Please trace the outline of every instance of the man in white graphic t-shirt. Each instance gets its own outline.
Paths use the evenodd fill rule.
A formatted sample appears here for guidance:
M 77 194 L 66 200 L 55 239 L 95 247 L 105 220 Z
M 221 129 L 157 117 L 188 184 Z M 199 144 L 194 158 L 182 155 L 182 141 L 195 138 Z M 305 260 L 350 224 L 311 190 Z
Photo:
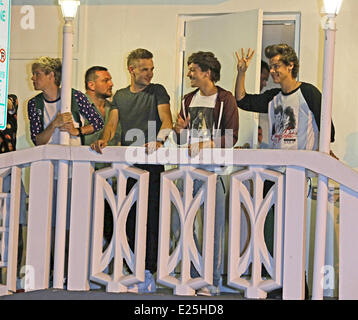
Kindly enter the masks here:
M 249 111 L 264 113 L 268 113 L 269 123 L 269 149 L 318 150 L 321 109 L 321 94 L 319 90 L 311 84 L 298 81 L 297 77 L 299 69 L 299 63 L 295 50 L 286 44 L 278 44 L 276 45 L 271 45 L 265 48 L 265 54 L 269 61 L 269 67 L 271 76 L 274 82 L 280 85 L 280 88 L 276 88 L 266 91 L 261 94 L 247 94 L 245 88 L 245 75 L 255 51 L 250 49 L 245 53 L 241 48 L 241 56 L 236 52 L 238 61 L 237 68 L 238 72 L 236 82 L 235 94 L 239 108 Z M 273 249 L 273 223 L 272 216 L 269 212 L 265 224 L 265 241 L 270 252 L 272 255 Z M 270 180 L 266 180 L 264 184 L 263 197 L 267 194 L 273 184 Z M 331 142 L 334 142 L 335 129 L 332 122 L 331 127 Z M 305 295 L 308 296 L 307 282 Z
M 273 149 L 318 150 L 320 120 L 321 108 L 321 93 L 316 87 L 309 83 L 297 81 L 297 77 L 299 69 L 299 63 L 295 50 L 286 44 L 279 44 L 266 47 L 265 54 L 269 61 L 270 73 L 274 83 L 280 84 L 280 88 L 269 89 L 261 94 L 247 94 L 245 88 L 245 75 L 255 51 L 250 49 L 246 54 L 242 48 L 240 57 L 239 53 L 236 53 L 238 61 L 237 68 L 238 72 L 236 82 L 235 94 L 239 108 L 249 111 L 264 113 L 268 113 L 270 133 L 269 134 L 269 148 Z M 335 129 L 332 122 L 331 133 L 331 142 L 334 142 Z M 284 127 L 285 117 L 287 122 L 288 127 Z
M 197 89 L 187 94 L 183 99 L 183 106 L 174 127 L 177 137 L 178 144 L 188 144 L 189 153 L 192 157 L 197 155 L 202 148 L 232 148 L 238 140 L 238 112 L 237 105 L 232 93 L 214 84 L 220 80 L 220 73 L 221 67 L 220 63 L 213 53 L 209 52 L 198 52 L 191 55 L 188 59 L 188 71 L 187 75 L 190 80 L 191 86 Z M 220 293 L 219 286 L 221 273 L 224 238 L 226 200 L 228 196 L 228 176 L 224 174 L 224 169 L 218 166 L 212 167 L 205 166 L 204 170 L 213 170 L 217 173 L 215 215 L 214 248 L 213 284 L 201 289 L 197 294 L 208 295 L 216 295 Z M 194 194 L 200 189 L 201 183 L 194 183 Z M 192 272 L 192 278 L 198 275 Z

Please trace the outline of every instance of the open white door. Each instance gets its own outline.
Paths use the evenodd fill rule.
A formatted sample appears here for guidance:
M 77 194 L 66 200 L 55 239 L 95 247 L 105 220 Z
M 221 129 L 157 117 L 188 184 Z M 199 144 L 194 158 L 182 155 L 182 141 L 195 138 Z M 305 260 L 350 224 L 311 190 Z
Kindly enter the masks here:
M 262 9 L 252 10 L 252 11 L 224 14 L 202 19 L 187 21 L 185 25 L 185 47 L 183 80 L 182 85 L 184 95 L 194 89 L 190 87 L 190 84 L 186 77 L 187 71 L 187 59 L 191 53 L 199 51 L 210 51 L 214 53 L 220 62 L 222 67 L 221 72 L 221 79 L 217 84 L 225 89 L 231 91 L 234 95 L 235 82 L 237 73 L 236 69 L 237 61 L 234 51 L 239 51 L 243 48 L 254 48 L 256 52 L 249 69 L 247 73 L 246 82 L 247 93 L 259 93 L 260 81 L 260 72 L 263 18 L 263 14 Z M 251 147 L 256 147 L 257 141 L 257 137 L 258 115 L 251 112 L 239 110 L 239 140 L 237 145 L 241 146 L 248 142 Z

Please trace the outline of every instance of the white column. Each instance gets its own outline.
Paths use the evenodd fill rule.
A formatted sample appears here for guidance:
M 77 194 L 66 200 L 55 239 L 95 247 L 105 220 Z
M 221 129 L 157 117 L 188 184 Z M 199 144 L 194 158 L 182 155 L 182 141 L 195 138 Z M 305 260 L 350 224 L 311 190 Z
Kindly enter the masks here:
M 321 284 L 323 279 L 323 271 L 325 260 L 326 228 L 328 201 L 328 179 L 320 174 L 318 180 L 317 205 L 315 239 L 315 246 L 313 276 L 313 284 L 312 299 L 317 300 L 323 299 L 323 288 Z M 323 89 L 321 115 L 320 140 L 319 151 L 329 154 L 330 150 L 331 123 L 332 113 L 333 80 L 334 66 L 335 27 L 327 29 L 325 35 L 325 47 L 323 81 Z
M 66 235 L 66 213 L 67 209 L 68 169 L 68 162 L 60 160 L 58 164 L 59 168 L 58 173 L 57 198 L 56 211 L 56 224 L 55 245 L 54 268 L 54 277 L 53 288 L 63 288 L 65 255 Z M 73 29 L 72 20 L 66 20 L 63 29 L 63 47 L 62 70 L 61 99 L 61 113 L 67 112 L 71 112 L 71 92 L 72 64 Z M 65 132 L 60 132 L 60 143 L 63 145 L 69 145 L 69 133 Z

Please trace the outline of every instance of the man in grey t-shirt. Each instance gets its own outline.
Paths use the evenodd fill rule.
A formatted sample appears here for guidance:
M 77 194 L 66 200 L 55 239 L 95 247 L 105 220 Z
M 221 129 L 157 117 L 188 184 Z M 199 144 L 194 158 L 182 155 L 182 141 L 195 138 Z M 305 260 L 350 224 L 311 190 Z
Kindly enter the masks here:
M 102 154 L 101 150 L 105 147 L 113 136 L 119 120 L 121 126 L 121 146 L 145 146 L 148 154 L 163 146 L 164 142 L 172 129 L 172 120 L 169 102 L 170 98 L 163 86 L 159 84 L 151 84 L 154 66 L 152 53 L 144 49 L 136 49 L 130 53 L 127 59 L 127 65 L 131 80 L 130 86 L 117 91 L 114 96 L 112 109 L 101 139 L 91 145 L 92 149 Z M 160 165 L 135 164 L 136 167 L 149 171 L 149 184 L 147 228 L 146 263 L 145 281 L 137 285 L 133 291 L 144 292 L 154 292 L 156 288 L 152 275 L 157 269 L 158 236 L 159 220 L 160 175 L 164 170 L 164 166 Z M 130 246 L 134 251 L 135 229 L 135 207 L 133 206 L 129 212 L 126 229 Z M 136 182 L 134 179 L 129 178 L 127 182 L 127 194 Z

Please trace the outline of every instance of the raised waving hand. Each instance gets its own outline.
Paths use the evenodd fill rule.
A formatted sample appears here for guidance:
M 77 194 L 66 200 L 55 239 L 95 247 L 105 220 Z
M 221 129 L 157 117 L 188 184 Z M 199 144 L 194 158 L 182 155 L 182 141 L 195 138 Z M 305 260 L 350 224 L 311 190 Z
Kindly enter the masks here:
M 241 58 L 239 52 L 235 52 L 237 59 L 237 71 L 240 73 L 244 73 L 246 72 L 253 57 L 256 50 L 249 48 L 246 54 L 245 51 L 242 47 L 241 49 Z

